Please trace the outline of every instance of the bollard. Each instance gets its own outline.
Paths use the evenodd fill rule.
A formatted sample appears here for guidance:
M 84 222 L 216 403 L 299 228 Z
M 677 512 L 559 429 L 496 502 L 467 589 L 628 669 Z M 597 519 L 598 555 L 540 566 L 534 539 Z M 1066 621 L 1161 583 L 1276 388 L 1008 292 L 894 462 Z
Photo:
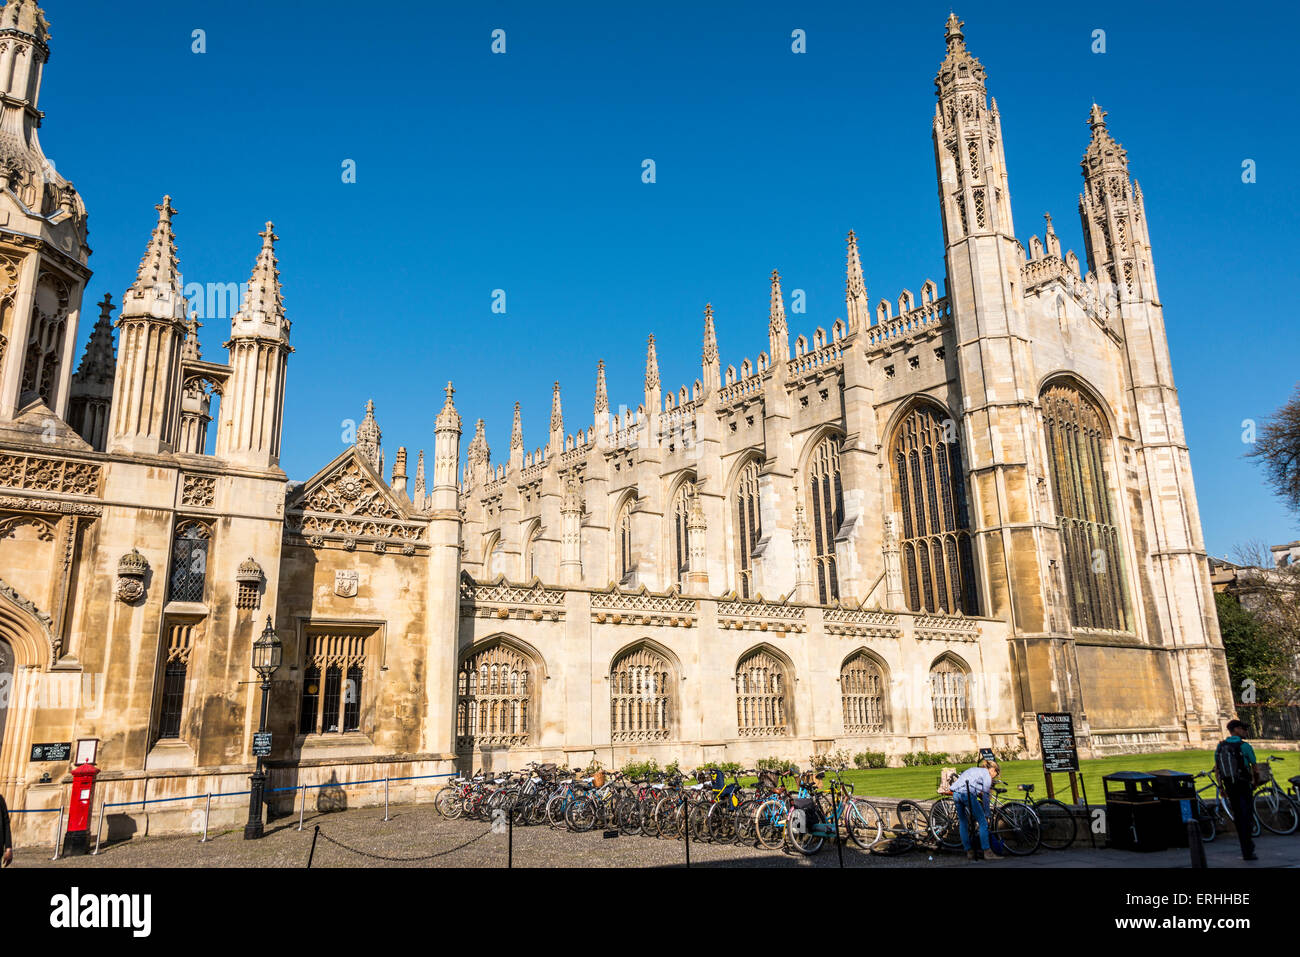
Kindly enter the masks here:
M 512 868 L 513 852 L 513 808 L 511 811 L 507 812 L 508 820 L 508 869 Z
M 208 836 L 210 815 L 211 793 L 209 792 L 206 797 L 205 816 L 203 834 L 200 843 L 204 843 L 208 842 Z
M 389 779 L 387 776 L 384 780 L 385 800 L 385 816 L 383 821 L 387 823 L 390 819 L 389 814 Z
M 105 804 L 101 802 L 95 849 L 92 853 L 92 856 L 96 856 L 99 852 L 102 835 L 105 808 Z
M 300 802 L 300 813 L 297 831 L 303 831 L 303 816 L 305 809 L 305 798 L 306 786 L 305 783 L 300 786 L 301 795 Z
M 833 812 L 833 821 L 835 829 L 835 839 L 838 855 L 840 868 L 844 868 L 843 846 L 840 838 L 839 821 L 839 804 L 836 795 L 835 783 L 831 783 L 831 789 Z
M 61 796 L 61 801 L 55 833 L 54 848 L 54 853 L 51 860 L 57 860 L 59 855 L 62 831 L 63 814 L 64 806 Z
M 1188 842 L 1191 862 L 1190 866 L 1195 869 L 1202 869 L 1207 868 L 1207 860 L 1203 841 L 1198 822 L 1194 819 L 1187 822 Z
M 685 855 L 686 867 L 690 869 L 690 814 L 687 799 L 683 796 L 682 803 L 684 811 L 684 817 L 683 826 L 685 845 Z
M 307 864 L 307 869 L 310 869 L 314 855 L 317 838 L 319 835 L 319 825 L 317 825 L 314 830 L 312 843 Z

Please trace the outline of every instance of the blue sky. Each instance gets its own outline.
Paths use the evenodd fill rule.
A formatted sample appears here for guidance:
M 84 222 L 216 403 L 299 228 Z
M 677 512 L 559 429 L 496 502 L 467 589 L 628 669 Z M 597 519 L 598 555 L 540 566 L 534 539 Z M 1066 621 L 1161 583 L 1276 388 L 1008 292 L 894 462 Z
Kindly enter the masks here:
M 713 302 L 724 366 L 764 350 L 770 270 L 807 294 L 808 313 L 790 317 L 794 335 L 843 315 L 844 234 L 856 228 L 872 302 L 944 276 L 930 128 L 948 4 L 698 4 L 138 2 L 124 4 L 50 2 L 52 57 L 44 80 L 42 146 L 87 199 L 94 252 L 88 303 L 130 285 L 164 192 L 172 194 L 186 282 L 246 282 L 266 219 L 275 221 L 292 338 L 283 464 L 292 479 L 305 479 L 341 449 L 341 424 L 374 398 L 390 464 L 397 445 L 432 450 L 432 425 L 449 377 L 468 430 L 483 416 L 495 461 L 506 455 L 513 402 L 522 401 L 527 448 L 545 445 L 552 381 L 561 381 L 567 432 L 590 423 L 597 358 L 606 359 L 612 404 L 641 402 L 645 336 L 655 332 L 665 388 L 698 377 L 703 303 Z M 1220 556 L 1247 539 L 1291 541 L 1300 527 L 1264 487 L 1242 441 L 1242 420 L 1267 416 L 1296 387 L 1297 109 L 1287 7 L 1252 4 L 1248 17 L 1193 3 L 1053 5 L 966 3 L 957 8 L 1001 110 L 1017 234 L 1026 242 L 1049 209 L 1064 244 L 1084 255 L 1076 207 L 1090 102 L 1099 101 L 1142 184 L 1208 548 Z M 201 332 L 206 358 L 224 361 L 225 320 L 210 319 Z M 491 54 L 491 32 L 506 30 L 506 55 Z M 1257 161 L 1258 182 L 1241 183 L 1244 158 Z M 807 53 L 791 53 L 793 29 L 806 30 Z M 506 315 L 491 312 L 493 289 L 506 290 Z M 643 159 L 656 161 L 657 183 L 641 182 Z M 193 30 L 205 30 L 206 53 L 192 53 Z M 1106 31 L 1106 53 L 1091 52 L 1095 29 Z M 342 182 L 343 161 L 356 161 L 356 183 Z

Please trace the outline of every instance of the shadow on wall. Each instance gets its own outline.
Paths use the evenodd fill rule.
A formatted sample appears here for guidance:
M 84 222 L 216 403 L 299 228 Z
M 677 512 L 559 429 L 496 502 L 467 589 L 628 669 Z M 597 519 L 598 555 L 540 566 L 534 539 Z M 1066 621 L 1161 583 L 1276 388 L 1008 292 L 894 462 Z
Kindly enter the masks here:
M 318 794 L 316 808 L 318 812 L 327 813 L 347 810 L 348 802 L 344 788 L 340 786 L 337 777 L 337 772 L 331 772 L 330 780 L 318 790 Z

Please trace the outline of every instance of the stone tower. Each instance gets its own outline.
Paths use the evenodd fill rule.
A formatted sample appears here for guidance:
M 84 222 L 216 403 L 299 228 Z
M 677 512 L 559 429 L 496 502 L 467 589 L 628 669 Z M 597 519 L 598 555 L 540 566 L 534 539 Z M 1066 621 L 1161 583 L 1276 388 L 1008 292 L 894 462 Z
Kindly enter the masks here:
M 125 294 L 118 321 L 119 341 L 108 452 L 160 454 L 177 450 L 180 424 L 179 411 L 182 355 L 187 333 L 186 308 L 172 227 L 172 218 L 177 212 L 166 195 L 157 207 L 158 220 L 138 270 L 137 278 Z
M 0 224 L 0 369 L 0 424 L 9 421 L 37 398 L 57 416 L 66 418 L 82 294 L 89 278 L 86 209 L 78 192 L 55 169 L 42 151 L 37 132 L 43 117 L 38 105 L 43 68 L 49 57 L 49 27 L 43 13 L 33 0 L 10 0 L 0 10 Z
M 282 439 L 284 393 L 291 324 L 285 315 L 274 245 L 277 239 L 270 221 L 260 235 L 263 241 L 252 274 L 243 307 L 231 320 L 231 337 L 227 344 L 231 378 L 221 405 L 217 455 L 234 464 L 263 469 L 278 467 Z M 382 463 L 376 469 L 382 473 Z

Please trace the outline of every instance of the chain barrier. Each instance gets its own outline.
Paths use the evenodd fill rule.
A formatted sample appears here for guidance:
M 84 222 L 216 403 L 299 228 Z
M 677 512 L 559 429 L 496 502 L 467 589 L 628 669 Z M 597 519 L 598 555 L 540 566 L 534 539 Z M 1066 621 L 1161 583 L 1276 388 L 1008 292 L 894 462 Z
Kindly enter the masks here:
M 427 855 L 412 857 L 393 857 L 366 852 L 347 845 L 331 837 L 317 826 L 316 831 L 321 838 L 334 845 L 358 855 L 368 858 L 393 863 L 424 861 L 438 858 L 462 849 L 478 841 L 492 832 L 491 828 L 463 843 L 455 847 Z

